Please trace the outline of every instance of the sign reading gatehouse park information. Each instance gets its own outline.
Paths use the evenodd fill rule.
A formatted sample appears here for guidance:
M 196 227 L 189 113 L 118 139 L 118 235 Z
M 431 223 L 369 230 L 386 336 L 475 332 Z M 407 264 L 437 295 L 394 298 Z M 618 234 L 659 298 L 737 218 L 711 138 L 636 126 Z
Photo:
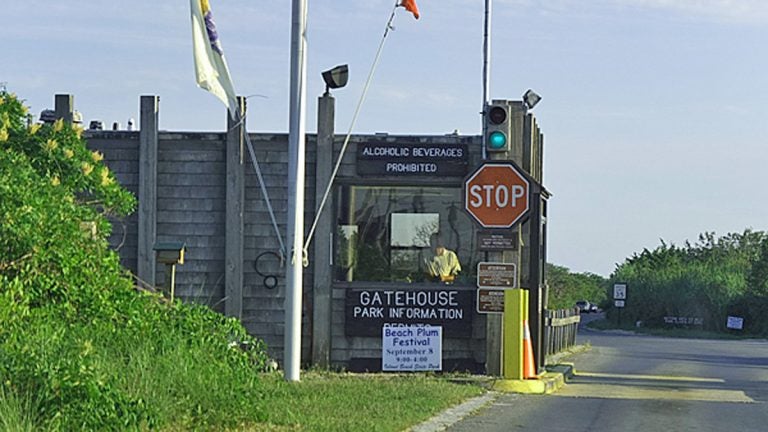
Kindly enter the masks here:
M 457 338 L 467 338 L 472 336 L 472 320 L 475 293 L 474 289 L 466 289 L 442 287 L 408 289 L 391 288 L 361 289 L 353 288 L 347 289 L 345 311 L 345 333 L 349 336 L 381 336 L 383 326 L 420 326 L 424 325 L 441 326 L 446 337 Z

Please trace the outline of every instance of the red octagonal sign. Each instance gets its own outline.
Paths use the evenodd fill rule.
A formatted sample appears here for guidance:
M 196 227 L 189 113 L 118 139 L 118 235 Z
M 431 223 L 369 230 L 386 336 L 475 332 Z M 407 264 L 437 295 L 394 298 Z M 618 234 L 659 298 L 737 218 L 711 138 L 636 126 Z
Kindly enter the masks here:
M 529 198 L 530 184 L 524 175 L 512 163 L 486 163 L 480 167 L 465 181 L 464 190 L 464 201 L 465 209 L 485 228 L 509 228 L 518 222 L 527 212 L 529 208 Z

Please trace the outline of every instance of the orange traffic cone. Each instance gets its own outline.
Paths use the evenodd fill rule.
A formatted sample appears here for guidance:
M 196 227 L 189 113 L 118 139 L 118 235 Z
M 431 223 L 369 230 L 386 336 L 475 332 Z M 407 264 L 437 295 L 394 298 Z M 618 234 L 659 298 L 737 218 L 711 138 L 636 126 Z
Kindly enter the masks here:
M 536 379 L 537 377 L 533 353 L 530 331 L 528 321 L 524 319 L 523 344 L 523 379 Z

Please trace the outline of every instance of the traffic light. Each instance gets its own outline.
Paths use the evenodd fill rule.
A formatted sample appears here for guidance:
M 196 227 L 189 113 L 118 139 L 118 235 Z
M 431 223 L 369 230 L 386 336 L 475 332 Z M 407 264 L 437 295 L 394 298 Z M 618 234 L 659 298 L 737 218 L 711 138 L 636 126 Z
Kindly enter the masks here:
M 510 104 L 506 101 L 494 100 L 488 107 L 485 114 L 486 132 L 486 150 L 489 152 L 504 152 L 510 149 L 511 128 L 510 113 Z

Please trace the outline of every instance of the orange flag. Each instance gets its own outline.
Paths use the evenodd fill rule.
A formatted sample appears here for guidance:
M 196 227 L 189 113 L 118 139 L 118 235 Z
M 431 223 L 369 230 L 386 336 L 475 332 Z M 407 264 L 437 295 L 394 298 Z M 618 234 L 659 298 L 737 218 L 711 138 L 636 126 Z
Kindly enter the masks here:
M 418 8 L 416 4 L 415 0 L 401 0 L 400 5 L 413 14 L 416 19 L 419 19 L 420 16 Z

